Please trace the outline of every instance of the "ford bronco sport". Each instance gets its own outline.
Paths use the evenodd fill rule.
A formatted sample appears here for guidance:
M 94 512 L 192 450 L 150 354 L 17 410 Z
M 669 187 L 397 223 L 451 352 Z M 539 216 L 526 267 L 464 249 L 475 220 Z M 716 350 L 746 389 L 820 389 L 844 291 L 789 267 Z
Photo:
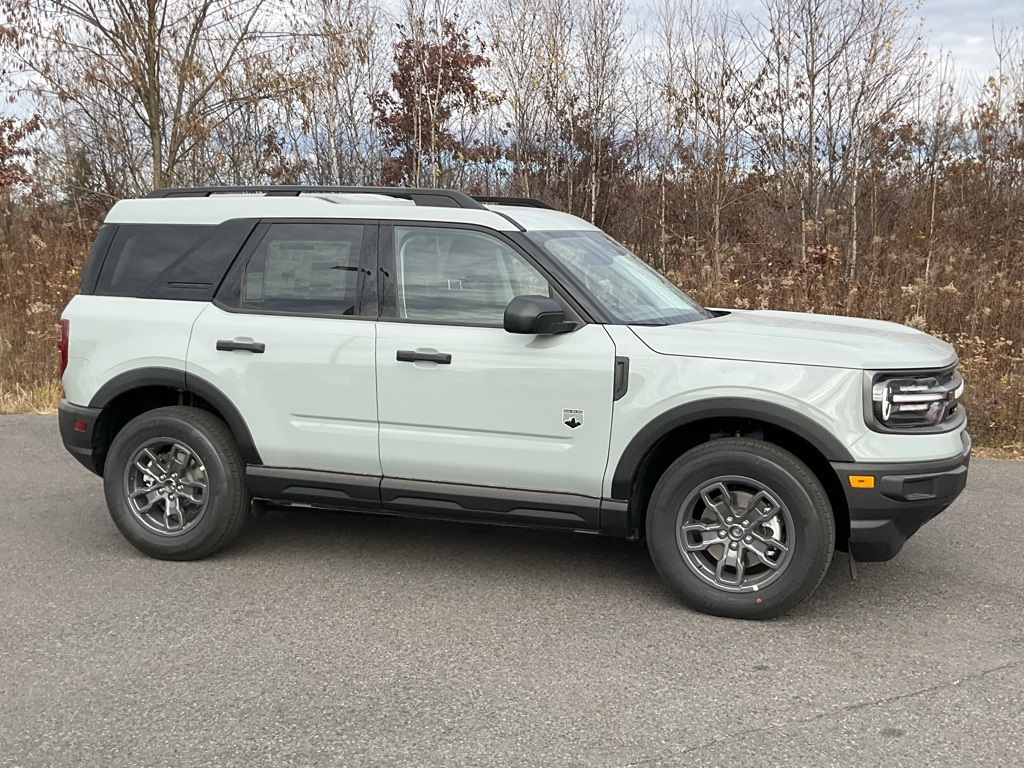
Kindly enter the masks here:
M 114 205 L 96 239 L 77 294 L 63 313 L 61 433 L 68 451 L 103 480 L 108 509 L 118 528 L 135 547 L 153 557 L 185 561 L 210 555 L 236 539 L 256 506 L 287 504 L 594 532 L 646 541 L 658 572 L 684 602 L 701 611 L 732 617 L 767 618 L 786 612 L 816 589 L 838 547 L 862 562 L 891 559 L 919 527 L 950 504 L 965 486 L 970 450 L 956 355 L 950 345 L 908 327 L 876 321 L 781 312 L 706 310 L 596 227 L 531 199 L 473 197 L 451 190 L 325 187 L 252 187 L 165 190 Z

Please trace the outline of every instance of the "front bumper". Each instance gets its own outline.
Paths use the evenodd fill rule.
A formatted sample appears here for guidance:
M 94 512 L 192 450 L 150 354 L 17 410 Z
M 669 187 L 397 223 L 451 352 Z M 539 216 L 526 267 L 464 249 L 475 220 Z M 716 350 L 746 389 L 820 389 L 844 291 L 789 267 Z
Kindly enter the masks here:
M 966 485 L 971 447 L 970 436 L 962 432 L 963 450 L 959 456 L 934 462 L 892 464 L 832 463 L 845 492 L 850 516 L 850 554 L 859 561 L 882 561 L 892 559 L 906 542 L 921 526 L 944 510 L 958 497 Z M 873 488 L 851 487 L 850 475 L 874 477 Z
M 100 409 L 89 408 L 74 405 L 62 398 L 58 406 L 58 421 L 61 437 L 65 447 L 82 465 L 92 472 L 98 472 L 94 461 L 93 436 L 97 420 L 100 414 Z

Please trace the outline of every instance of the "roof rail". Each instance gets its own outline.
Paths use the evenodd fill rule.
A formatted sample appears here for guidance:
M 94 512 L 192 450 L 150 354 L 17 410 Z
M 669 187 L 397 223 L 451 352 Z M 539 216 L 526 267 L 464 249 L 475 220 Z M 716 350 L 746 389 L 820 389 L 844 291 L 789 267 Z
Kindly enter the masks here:
M 496 196 L 491 196 L 473 195 L 471 198 L 479 203 L 485 203 L 525 207 L 529 207 L 552 210 L 557 210 L 552 206 L 538 199 L 522 197 Z
M 482 204 L 463 192 L 449 189 L 428 189 L 393 187 L 319 186 L 301 186 L 265 185 L 263 186 L 235 186 L 180 188 L 165 188 L 153 190 L 145 197 L 155 198 L 209 197 L 224 194 L 262 194 L 266 196 L 298 196 L 302 194 L 332 193 L 351 194 L 356 193 L 381 195 L 408 200 L 419 206 L 465 208 L 463 209 L 486 210 Z

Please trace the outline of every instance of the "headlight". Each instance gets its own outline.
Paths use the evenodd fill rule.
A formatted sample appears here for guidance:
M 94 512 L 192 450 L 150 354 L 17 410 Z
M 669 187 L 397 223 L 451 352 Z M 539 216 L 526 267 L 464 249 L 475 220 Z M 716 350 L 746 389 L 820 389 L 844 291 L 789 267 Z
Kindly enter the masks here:
M 954 369 L 942 372 L 913 374 L 891 373 L 873 374 L 870 393 L 871 415 L 875 426 L 887 431 L 930 431 L 953 428 L 962 421 L 963 416 L 959 401 L 964 389 L 963 379 Z

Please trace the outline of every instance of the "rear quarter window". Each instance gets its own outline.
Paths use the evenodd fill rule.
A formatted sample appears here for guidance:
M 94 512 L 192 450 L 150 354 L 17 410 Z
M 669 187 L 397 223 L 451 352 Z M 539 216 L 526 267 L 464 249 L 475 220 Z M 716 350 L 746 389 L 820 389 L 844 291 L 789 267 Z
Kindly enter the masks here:
M 145 294 L 158 276 L 214 230 L 213 226 L 187 225 L 123 224 L 118 226 L 111 242 L 98 277 L 95 291 L 96 295 L 137 297 Z

